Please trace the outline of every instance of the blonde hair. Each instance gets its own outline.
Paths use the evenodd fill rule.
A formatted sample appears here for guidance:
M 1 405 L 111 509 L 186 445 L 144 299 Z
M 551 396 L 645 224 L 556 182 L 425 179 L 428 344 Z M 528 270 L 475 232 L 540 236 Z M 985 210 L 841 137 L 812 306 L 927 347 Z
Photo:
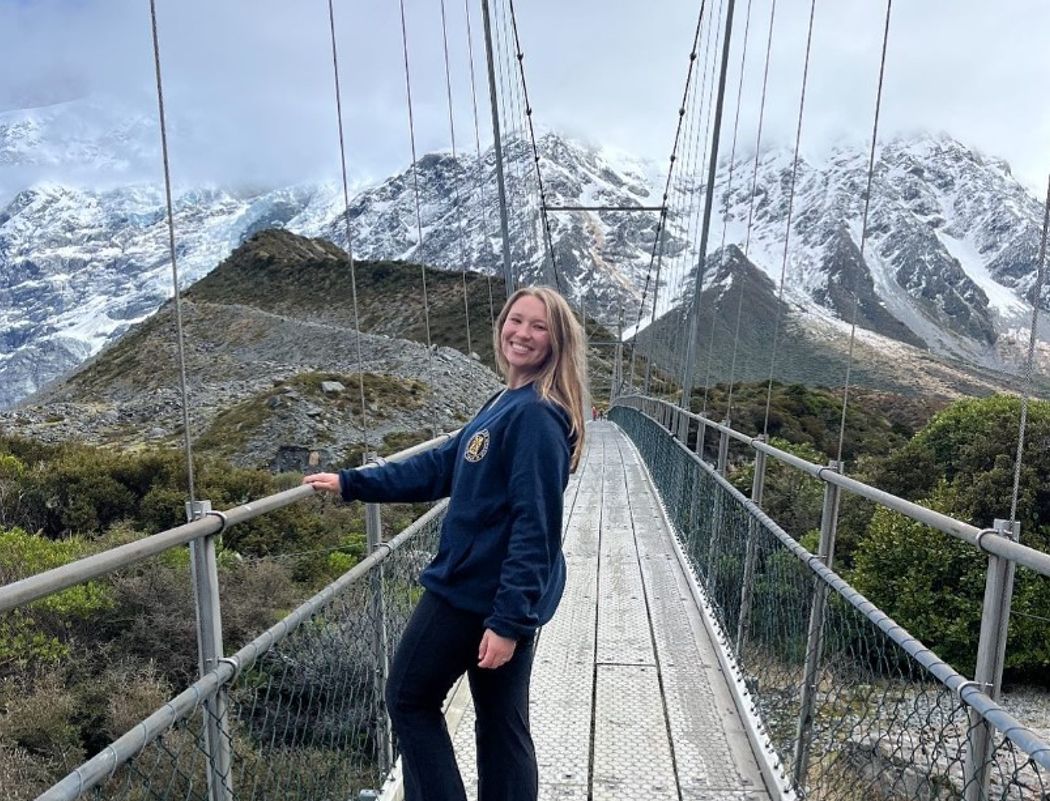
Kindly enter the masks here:
M 497 318 L 493 333 L 493 343 L 497 365 L 504 376 L 508 374 L 509 365 L 502 352 L 501 333 L 512 306 L 523 296 L 535 297 L 542 302 L 546 310 L 551 353 L 535 375 L 533 382 L 540 397 L 555 403 L 568 412 L 575 441 L 571 456 L 570 470 L 575 471 L 583 450 L 585 430 L 584 410 L 588 395 L 586 357 L 586 333 L 562 295 L 550 287 L 537 286 L 518 289 L 508 299 Z

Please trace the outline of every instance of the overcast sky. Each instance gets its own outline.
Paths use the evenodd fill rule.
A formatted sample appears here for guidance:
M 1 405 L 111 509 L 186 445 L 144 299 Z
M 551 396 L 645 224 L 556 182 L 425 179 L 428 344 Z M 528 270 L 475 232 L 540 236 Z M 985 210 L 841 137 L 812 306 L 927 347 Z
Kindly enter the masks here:
M 157 0 L 167 108 L 172 125 L 173 172 L 185 180 L 240 180 L 265 183 L 339 178 L 327 2 L 320 0 Z M 883 135 L 922 129 L 944 131 L 990 154 L 1004 157 L 1033 192 L 1043 192 L 1050 167 L 1050 4 L 1044 0 L 914 0 L 894 4 L 881 126 Z M 665 164 L 669 154 L 700 2 L 696 0 L 519 0 L 516 4 L 531 98 L 537 124 Z M 156 114 L 148 0 L 0 0 L 0 111 L 90 95 L 118 98 L 132 110 Z M 399 11 L 397 0 L 362 0 L 335 3 L 348 149 L 356 182 L 378 179 L 410 163 Z M 803 144 L 814 155 L 840 137 L 863 141 L 870 135 L 885 4 L 882 0 L 818 0 Z M 450 148 L 438 0 L 406 0 L 418 151 Z M 790 144 L 794 136 L 809 0 L 778 0 L 764 138 L 767 144 Z M 447 0 L 457 147 L 472 152 L 474 144 L 463 0 Z M 740 139 L 752 146 L 771 0 L 753 0 Z M 492 138 L 483 58 L 479 0 L 468 0 L 474 34 L 482 137 Z M 737 44 L 731 62 L 739 63 L 747 0 L 737 0 Z M 735 78 L 730 79 L 727 119 L 735 105 Z

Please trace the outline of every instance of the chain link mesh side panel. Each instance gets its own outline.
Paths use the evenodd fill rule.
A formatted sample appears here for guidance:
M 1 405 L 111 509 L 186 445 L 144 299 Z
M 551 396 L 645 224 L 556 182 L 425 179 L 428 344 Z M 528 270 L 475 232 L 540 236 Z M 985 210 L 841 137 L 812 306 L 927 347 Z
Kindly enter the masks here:
M 609 416 L 631 437 L 645 461 L 685 553 L 727 642 L 739 642 L 731 656 L 746 683 L 751 699 L 787 775 L 796 777 L 796 789 L 806 798 L 833 801 L 946 801 L 971 797 L 964 768 L 968 742 L 985 724 L 962 700 L 864 614 L 820 577 L 654 420 L 631 408 L 614 407 Z M 993 731 L 988 788 L 973 797 L 1011 801 L 1047 801 L 1050 797 L 1050 746 L 1035 759 L 1001 732 Z M 819 595 L 827 599 L 816 607 L 822 621 L 819 667 L 812 679 L 812 713 L 800 723 L 810 618 Z M 750 562 L 750 580 L 743 581 Z
M 228 714 L 224 727 L 232 754 L 230 774 L 217 777 L 230 797 L 239 801 L 344 801 L 357 798 L 361 789 L 380 787 L 388 767 L 385 740 L 387 728 L 376 647 L 385 646 L 384 659 L 389 660 L 422 591 L 417 578 L 436 550 L 442 515 L 437 516 L 360 580 L 354 582 L 245 667 L 228 684 Z M 126 801 L 208 801 L 210 772 L 204 735 L 206 710 L 202 702 L 190 716 L 174 724 L 91 793 L 93 798 Z M 372 590 L 379 582 L 384 590 L 381 605 Z M 378 638 L 379 624 L 385 625 L 386 638 Z

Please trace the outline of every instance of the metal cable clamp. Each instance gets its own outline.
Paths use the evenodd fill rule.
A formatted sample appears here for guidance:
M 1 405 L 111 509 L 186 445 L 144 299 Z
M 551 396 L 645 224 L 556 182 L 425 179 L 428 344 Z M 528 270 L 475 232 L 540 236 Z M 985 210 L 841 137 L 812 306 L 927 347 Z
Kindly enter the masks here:
M 218 531 L 213 534 L 212 536 L 220 535 L 228 528 L 229 524 L 228 518 L 225 512 L 214 510 L 210 510 L 206 512 L 205 516 L 215 516 L 219 518 L 221 522 L 221 526 Z

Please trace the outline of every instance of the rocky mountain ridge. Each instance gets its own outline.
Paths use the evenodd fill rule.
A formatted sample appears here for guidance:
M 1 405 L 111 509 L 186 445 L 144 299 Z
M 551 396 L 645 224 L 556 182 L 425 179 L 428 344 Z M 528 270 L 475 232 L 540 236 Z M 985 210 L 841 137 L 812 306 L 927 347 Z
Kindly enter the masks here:
M 741 156 L 718 171 L 710 252 L 733 245 L 778 288 L 783 267 L 786 323 L 815 345 L 847 335 L 856 295 L 858 324 L 877 350 L 895 351 L 903 346 L 982 371 L 1015 373 L 1027 343 L 1042 207 L 1011 175 L 1005 162 L 982 155 L 943 135 L 885 142 L 877 157 L 863 256 L 860 243 L 868 156 L 860 149 L 842 148 L 799 163 L 789 251 L 784 255 L 791 154 L 778 150 Z M 172 292 L 163 197 L 155 187 L 136 185 L 94 191 L 50 183 L 17 190 L 0 212 L 0 406 L 10 405 L 86 358 L 157 308 Z M 703 185 L 678 179 L 664 238 L 660 287 L 648 286 L 657 215 L 645 212 L 559 212 L 550 214 L 557 276 L 544 260 L 531 184 L 531 152 L 521 141 L 507 143 L 513 259 L 525 279 L 561 283 L 574 300 L 613 326 L 622 306 L 625 320 L 650 320 L 651 309 L 637 306 L 658 297 L 657 318 L 685 303 L 695 281 L 695 224 L 688 216 Z M 352 198 L 348 216 L 355 255 L 365 258 L 407 259 L 458 271 L 463 265 L 496 274 L 500 250 L 495 206 L 494 157 L 491 151 L 478 158 L 437 153 Z M 276 227 L 345 244 L 347 237 L 340 192 L 330 185 L 293 187 L 250 193 L 211 188 L 187 190 L 176 198 L 175 227 L 181 286 L 197 281 L 256 231 Z M 547 133 L 539 141 L 548 204 L 659 205 L 659 169 Z M 48 130 L 6 123 L 0 114 L 1 169 L 58 149 L 43 147 Z M 1050 363 L 1050 328 L 1042 325 L 1037 355 L 1042 366 Z M 78 139 L 77 153 L 106 152 L 100 143 L 92 150 Z M 414 189 L 417 178 L 420 190 L 420 241 Z M 714 284 L 716 271 L 706 272 L 705 292 Z M 131 134 L 122 129 L 111 134 L 118 143 Z M 757 191 L 751 202 L 751 169 Z

